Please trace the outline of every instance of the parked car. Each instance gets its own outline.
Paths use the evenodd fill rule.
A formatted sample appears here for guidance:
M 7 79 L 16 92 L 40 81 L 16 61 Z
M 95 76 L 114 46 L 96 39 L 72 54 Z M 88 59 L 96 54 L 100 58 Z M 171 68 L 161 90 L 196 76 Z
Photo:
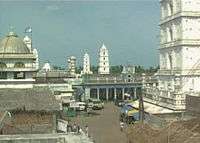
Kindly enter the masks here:
M 93 106 L 92 109 L 97 110 L 105 108 L 104 107 L 104 103 L 102 101 L 98 100 L 94 100 L 93 102 Z
M 92 108 L 93 106 L 93 99 L 88 99 L 86 103 L 87 104 L 87 108 Z
M 84 102 L 72 102 L 71 104 L 70 102 L 70 107 L 73 108 L 78 111 L 82 111 L 85 110 L 86 103 Z

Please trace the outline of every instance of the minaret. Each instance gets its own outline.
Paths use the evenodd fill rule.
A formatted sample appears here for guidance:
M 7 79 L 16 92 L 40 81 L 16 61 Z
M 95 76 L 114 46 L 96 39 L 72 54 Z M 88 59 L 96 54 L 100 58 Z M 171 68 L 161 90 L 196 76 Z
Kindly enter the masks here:
M 83 63 L 83 71 L 80 73 L 85 74 L 92 74 L 92 71 L 90 69 L 90 58 L 88 53 L 86 53 L 84 54 Z
M 155 91 L 153 96 L 151 95 L 148 101 L 153 99 L 155 104 L 155 102 L 161 106 L 169 108 L 175 110 L 185 110 L 185 98 L 188 93 L 200 92 L 200 87 L 199 89 L 200 81 L 200 27 L 200 6 L 199 1 L 193 0 L 189 1 L 183 0 L 160 0 L 161 11 L 160 30 L 160 47 L 159 51 L 160 61 L 160 68 L 158 74 L 158 88 L 159 92 Z
M 99 51 L 99 66 L 98 73 L 101 74 L 110 74 L 109 63 L 109 58 L 108 51 L 105 45 L 103 44 Z
M 42 68 L 43 71 L 47 72 L 51 70 L 51 67 L 49 62 L 47 62 L 47 64 L 46 62 Z
M 68 63 L 68 72 L 69 74 L 74 76 L 75 74 L 76 76 L 76 57 L 72 56 L 70 57 L 69 57 L 67 61 Z
M 25 36 L 23 40 L 25 44 L 26 44 L 30 51 L 32 51 L 32 42 L 31 38 L 30 38 L 27 36 Z

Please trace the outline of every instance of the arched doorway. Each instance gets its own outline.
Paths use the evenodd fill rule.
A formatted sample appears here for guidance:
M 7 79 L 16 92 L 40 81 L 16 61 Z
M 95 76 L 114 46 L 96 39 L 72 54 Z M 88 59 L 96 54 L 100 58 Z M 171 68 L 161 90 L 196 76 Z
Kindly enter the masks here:
M 0 74 L 0 79 L 7 79 L 7 72 L 5 71 L 1 71 Z M 0 63 L 0 69 L 4 69 L 8 67 L 7 66 L 5 63 L 1 62 Z

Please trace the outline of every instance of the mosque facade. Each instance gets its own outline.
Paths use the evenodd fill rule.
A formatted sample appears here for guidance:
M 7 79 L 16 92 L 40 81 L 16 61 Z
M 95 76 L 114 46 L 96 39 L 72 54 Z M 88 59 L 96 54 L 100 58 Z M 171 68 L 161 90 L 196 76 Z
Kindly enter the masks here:
M 31 37 L 30 39 L 27 35 L 24 39 L 19 37 L 16 33 L 12 32 L 10 32 L 1 40 L 0 41 L 0 84 L 1 84 L 0 88 L 21 88 L 32 87 L 32 83 L 36 80 L 32 77 L 34 77 L 39 68 L 38 55 L 38 53 L 36 49 L 32 48 Z

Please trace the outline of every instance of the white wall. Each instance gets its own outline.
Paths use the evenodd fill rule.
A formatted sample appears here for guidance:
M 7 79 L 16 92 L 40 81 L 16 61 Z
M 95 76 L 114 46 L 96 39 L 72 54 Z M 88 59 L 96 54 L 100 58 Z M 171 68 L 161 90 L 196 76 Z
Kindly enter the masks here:
M 189 11 L 196 12 L 200 12 L 200 0 L 181 0 L 182 10 L 183 11 Z

